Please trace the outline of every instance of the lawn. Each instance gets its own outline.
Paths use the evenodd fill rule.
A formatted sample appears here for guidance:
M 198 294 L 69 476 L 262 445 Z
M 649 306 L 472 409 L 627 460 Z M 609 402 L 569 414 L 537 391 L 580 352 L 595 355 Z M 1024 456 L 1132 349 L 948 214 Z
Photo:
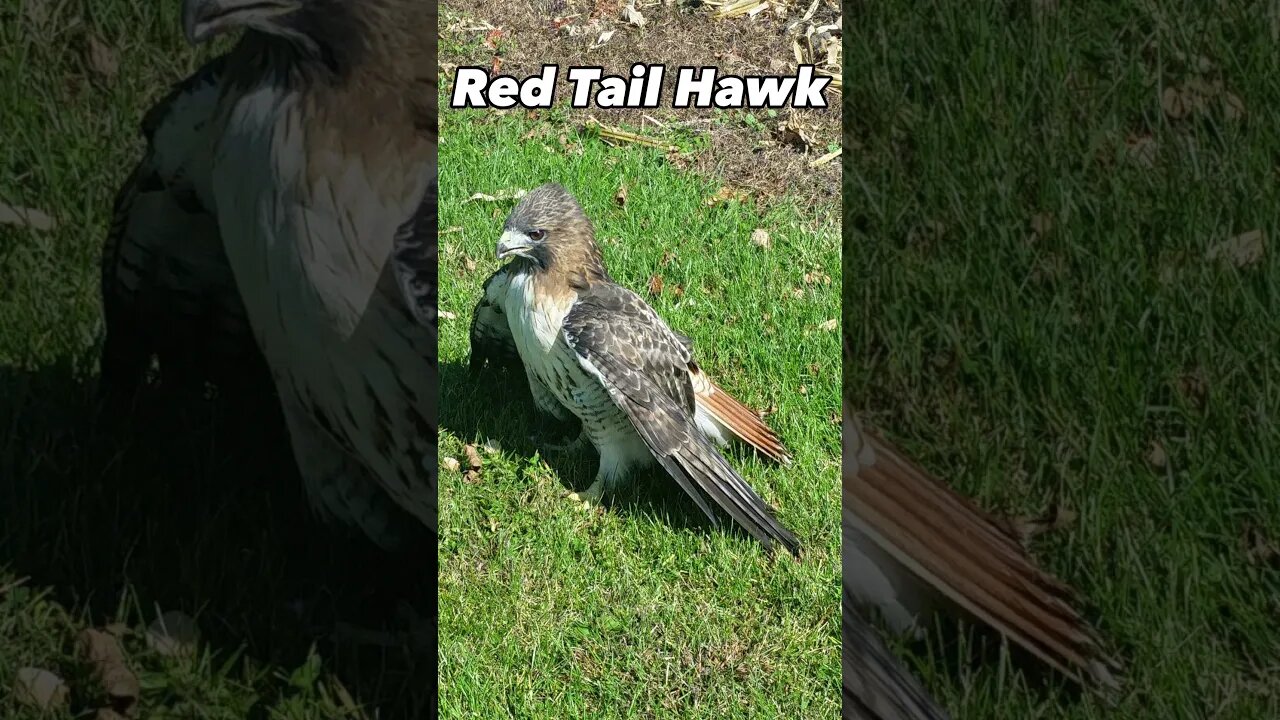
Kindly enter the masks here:
M 722 187 L 711 179 L 681 171 L 659 150 L 610 146 L 560 115 L 451 111 L 442 117 L 440 154 L 441 300 L 440 665 L 442 718 L 533 717 L 831 718 L 838 713 L 839 494 L 838 356 L 838 218 L 777 201 L 762 211 L 748 198 L 715 202 Z M 493 248 L 513 200 L 472 199 L 477 193 L 502 198 L 557 180 L 575 194 L 593 220 L 609 271 L 621 283 L 641 293 L 673 328 L 692 337 L 702 366 L 745 404 L 771 412 L 767 418 L 796 457 L 791 468 L 776 468 L 735 447 L 729 459 L 799 536 L 807 551 L 802 562 L 770 556 L 745 533 L 711 525 L 677 486 L 657 469 L 639 472 L 635 484 L 590 513 L 563 496 L 590 483 L 596 469 L 594 450 L 568 455 L 539 452 L 539 440 L 573 433 L 536 415 L 523 373 L 469 373 L 469 320 L 485 278 L 498 267 Z M 477 474 L 463 473 L 471 465 L 465 446 L 473 445 L 482 463 Z M 768 248 L 751 241 L 757 228 L 769 235 Z
M 1275 50 L 1280 19 L 1272 3 L 936 3 L 857 3 L 847 16 L 846 61 L 858 79 L 846 85 L 845 322 L 858 358 L 846 371 L 846 387 L 869 421 L 959 488 L 1008 515 L 1038 514 L 1057 504 L 1079 513 L 1073 523 L 1032 543 L 1037 557 L 1080 590 L 1089 614 L 1129 669 L 1117 708 L 1002 670 L 998 663 L 972 665 L 954 643 L 911 649 L 906 658 L 956 718 L 1272 718 L 1280 716 L 1280 469 L 1276 419 L 1280 411 L 1280 284 L 1274 244 L 1280 236 L 1280 57 Z
M 99 409 L 95 401 L 96 341 L 99 332 L 98 259 L 115 191 L 143 149 L 138 125 L 144 111 L 206 56 L 191 50 L 180 36 L 179 3 L 44 3 L 1 0 L 0 16 L 0 204 L 38 209 L 57 222 L 52 230 L 0 222 L 0 718 L 90 717 L 109 700 L 75 639 L 84 628 L 113 626 L 140 687 L 135 716 L 237 718 L 363 717 L 363 708 L 378 707 L 383 717 L 419 716 L 434 694 L 434 658 L 406 651 L 404 603 L 428 613 L 435 584 L 428 569 L 377 552 L 362 542 L 311 520 L 275 416 L 260 409 L 144 398 L 136 412 Z M 9 692 L 23 667 L 44 669 L 61 677 L 71 690 L 69 704 L 44 716 Z M 173 655 L 150 648 L 144 631 L 161 613 L 173 611 L 193 617 L 201 635 L 194 653 Z

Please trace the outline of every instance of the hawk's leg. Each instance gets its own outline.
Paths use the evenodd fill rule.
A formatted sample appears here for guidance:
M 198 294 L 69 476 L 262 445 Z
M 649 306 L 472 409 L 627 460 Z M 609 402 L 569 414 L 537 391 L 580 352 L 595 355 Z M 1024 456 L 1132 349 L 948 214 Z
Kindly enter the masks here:
M 605 483 L 603 479 L 597 478 L 586 490 L 579 492 L 572 492 L 567 496 L 572 500 L 576 502 L 581 502 L 584 508 L 589 510 L 600 504 L 604 494 Z
M 584 509 L 590 510 L 600 504 L 605 493 L 615 488 L 625 476 L 626 470 L 625 458 L 618 453 L 619 448 L 614 445 L 602 445 L 600 449 L 600 461 L 599 468 L 594 481 L 588 488 L 580 492 L 572 492 L 567 496 L 576 502 L 582 503 Z

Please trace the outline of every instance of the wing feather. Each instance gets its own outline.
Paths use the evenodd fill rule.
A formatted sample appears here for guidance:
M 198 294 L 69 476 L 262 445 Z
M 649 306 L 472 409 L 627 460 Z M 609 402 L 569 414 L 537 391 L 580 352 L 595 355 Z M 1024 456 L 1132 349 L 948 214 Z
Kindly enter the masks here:
M 843 635 L 843 690 L 844 716 L 860 720 L 947 720 L 948 716 L 925 691 L 916 678 L 908 673 L 888 650 L 854 605 L 850 594 L 846 591 L 843 595 L 842 621 Z
M 794 535 L 777 521 L 768 505 L 726 462 L 694 422 L 695 397 L 688 371 L 689 350 L 639 297 L 616 285 L 598 284 L 585 291 L 567 314 L 561 336 L 575 354 L 581 367 L 602 383 L 615 405 L 623 411 L 657 460 L 714 522 L 716 518 L 704 498 L 709 498 L 757 540 L 771 548 L 778 543 L 797 556 L 800 546 Z

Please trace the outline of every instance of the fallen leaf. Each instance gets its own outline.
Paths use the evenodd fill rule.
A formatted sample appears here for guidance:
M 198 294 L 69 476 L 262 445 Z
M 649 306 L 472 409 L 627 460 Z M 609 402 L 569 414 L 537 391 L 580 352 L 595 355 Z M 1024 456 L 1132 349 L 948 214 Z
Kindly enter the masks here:
M 1208 385 L 1201 370 L 1195 369 L 1180 375 L 1176 382 L 1178 391 L 1182 396 L 1198 408 L 1203 408 L 1208 394 Z
M 649 293 L 656 296 L 661 294 L 664 286 L 664 282 L 662 276 L 658 274 L 654 274 L 649 280 L 647 285 Z
M 199 630 L 194 620 L 180 611 L 169 611 L 159 617 L 149 625 L 146 638 L 147 644 L 152 650 L 163 656 L 170 657 L 194 654 L 199 638 Z
M 112 708 L 127 715 L 137 702 L 140 694 L 140 686 L 139 679 L 129 668 L 118 640 L 115 636 L 106 632 L 90 628 L 81 632 L 78 639 L 81 651 L 92 667 L 97 680 L 111 701 Z
M 479 475 L 483 462 L 475 446 L 471 444 L 464 445 L 464 452 L 467 459 L 467 468 L 464 472 L 464 481 L 471 483 L 479 482 Z
M 751 242 L 755 245 L 764 249 L 769 249 L 771 246 L 771 239 L 769 234 L 765 229 L 756 228 L 751 235 Z
M 491 63 L 490 77 L 500 75 L 503 64 L 503 59 L 499 56 L 493 56 Z
M 499 42 L 505 33 L 502 29 L 496 28 L 489 31 L 484 39 L 483 44 L 490 49 L 496 50 Z
M 40 231 L 47 231 L 56 228 L 56 223 L 50 216 L 39 210 L 30 208 L 14 207 L 0 202 L 0 225 L 16 225 Z
M 1158 148 L 1157 141 L 1150 135 L 1131 135 L 1126 138 L 1126 157 L 1140 167 L 1150 168 L 1155 164 Z
M 442 463 L 447 471 L 452 472 L 458 472 L 460 469 L 460 463 L 456 458 L 450 457 L 445 457 Z
M 1159 440 L 1152 440 L 1144 456 L 1146 461 L 1153 469 L 1162 470 L 1168 466 L 1168 456 L 1162 444 Z
M 779 126 L 775 134 L 777 139 L 781 143 L 792 147 L 801 152 L 807 151 L 814 143 L 808 130 L 796 120 L 793 116 Z
M 1075 522 L 1078 514 L 1062 505 L 1056 503 L 1051 505 L 1047 512 L 1038 516 L 1018 516 L 1004 522 L 1005 527 L 1024 544 L 1045 533 L 1059 530 L 1069 526 Z
M 671 287 L 670 290 L 671 294 L 677 298 L 682 297 L 685 291 L 682 285 L 677 284 Z
M 1280 563 L 1280 547 L 1266 536 L 1259 528 L 1251 524 L 1246 526 L 1241 543 L 1244 549 L 1246 557 L 1253 565 L 1269 565 Z
M 669 251 L 664 251 L 659 263 L 663 267 L 668 266 L 672 260 L 674 256 L 672 252 L 668 250 Z
M 620 207 L 625 207 L 628 195 L 628 188 L 626 184 L 621 184 L 613 197 L 615 203 Z
M 449 311 L 440 310 L 438 314 L 440 318 L 449 320 L 456 319 L 456 314 Z
M 642 27 L 646 25 L 647 21 L 643 15 L 635 8 L 635 0 L 629 0 L 623 11 L 623 17 L 629 23 L 638 27 Z
M 474 272 L 477 268 L 477 262 L 468 255 L 463 255 L 463 265 L 464 269 L 468 272 Z
M 1261 230 L 1256 229 L 1235 236 L 1211 247 L 1205 256 L 1210 260 L 1226 260 L 1232 263 L 1236 268 L 1242 268 L 1259 262 L 1265 254 L 1265 236 Z
M 481 193 L 479 192 L 475 193 L 463 202 L 472 202 L 476 201 L 485 202 L 496 202 L 512 200 L 516 200 L 524 197 L 528 192 L 523 189 L 507 189 L 498 191 L 494 194 Z
M 1228 120 L 1237 120 L 1245 116 L 1245 107 L 1241 98 L 1233 93 L 1225 93 L 1223 100 L 1224 117 Z
M 1054 225 L 1054 216 L 1050 213 L 1038 213 L 1032 216 L 1030 223 L 1032 233 L 1034 238 L 1043 238 L 1051 231 Z
M 54 710 L 66 706 L 69 696 L 69 688 L 59 676 L 50 671 L 38 668 L 24 667 L 17 671 L 13 685 L 14 697 L 19 703 L 45 710 Z
M 599 35 L 597 39 L 594 47 L 598 47 L 602 46 L 610 40 L 616 32 L 613 30 L 606 30 Z
M 839 327 L 839 323 L 838 319 L 833 318 L 822 323 L 819 327 L 820 330 L 830 332 L 837 330 Z
M 725 186 L 720 188 L 711 196 L 705 201 L 708 206 L 715 206 L 735 200 L 739 202 L 745 202 L 748 196 L 742 191 Z
M 1192 109 L 1190 99 L 1178 88 L 1170 86 L 1165 88 L 1162 94 L 1161 103 L 1162 108 L 1166 115 L 1173 119 L 1180 119 L 1188 115 Z
M 90 70 L 103 79 L 109 81 L 115 78 L 119 69 L 119 62 L 116 52 L 95 34 L 89 33 L 87 41 L 87 57 Z

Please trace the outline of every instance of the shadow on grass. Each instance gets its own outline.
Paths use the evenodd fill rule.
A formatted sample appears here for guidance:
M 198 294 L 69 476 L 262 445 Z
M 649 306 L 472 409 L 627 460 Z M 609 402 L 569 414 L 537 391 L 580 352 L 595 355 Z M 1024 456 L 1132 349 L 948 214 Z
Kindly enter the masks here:
M 598 454 L 590 445 L 571 453 L 546 449 L 548 444 L 564 444 L 578 435 L 580 425 L 575 422 L 562 422 L 537 410 L 529 391 L 524 371 L 517 367 L 489 367 L 473 373 L 464 361 L 441 364 L 441 427 L 466 440 L 487 439 L 496 441 L 503 450 L 524 458 L 538 454 L 564 485 L 566 492 L 585 490 L 593 481 L 598 465 Z M 657 464 L 636 471 L 626 485 L 615 493 L 605 496 L 604 502 L 609 511 L 651 517 L 675 529 L 688 529 L 706 533 L 739 531 L 727 516 L 723 516 L 718 530 L 668 475 Z
M 68 364 L 31 371 L 0 367 L 0 564 L 53 590 L 64 606 L 86 610 L 92 623 L 150 621 L 161 610 L 181 610 L 197 618 L 205 643 L 225 658 L 241 647 L 256 661 L 291 670 L 302 665 L 311 646 L 362 705 L 378 707 L 382 717 L 420 717 L 435 705 L 434 623 L 428 643 L 405 641 L 409 606 L 420 617 L 434 618 L 435 548 L 417 548 L 395 555 L 385 554 L 358 535 L 313 519 L 294 465 L 275 401 L 271 394 L 241 403 L 145 391 L 131 406 L 99 402 L 94 384 L 82 381 Z M 262 715 L 281 684 L 268 677 L 259 691 Z M 368 643 L 370 637 L 397 638 L 400 642 Z M 120 619 L 122 604 L 140 611 Z

